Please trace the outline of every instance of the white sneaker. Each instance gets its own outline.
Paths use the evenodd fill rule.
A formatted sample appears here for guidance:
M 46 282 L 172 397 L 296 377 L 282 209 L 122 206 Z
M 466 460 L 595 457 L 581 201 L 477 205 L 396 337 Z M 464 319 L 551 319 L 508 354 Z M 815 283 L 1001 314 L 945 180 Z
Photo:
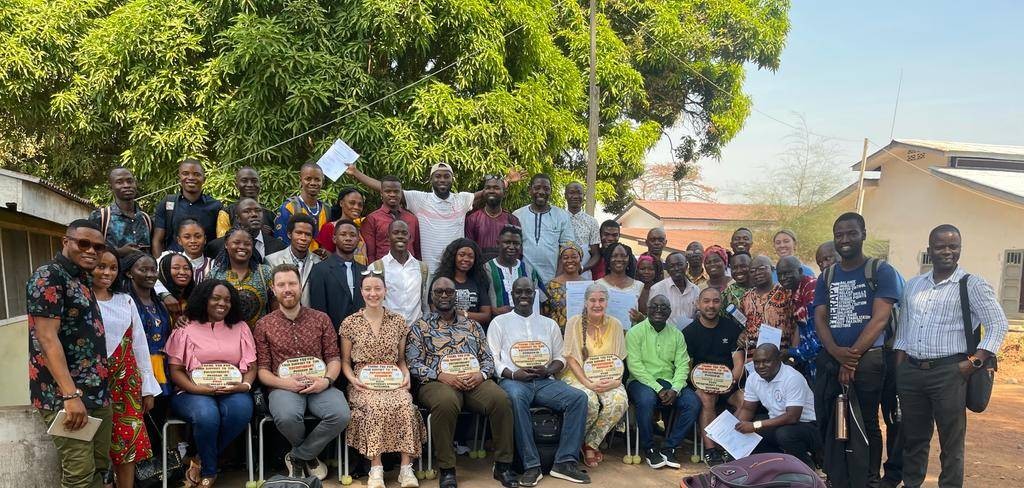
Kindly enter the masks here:
M 386 488 L 383 477 L 383 466 L 372 466 L 370 470 L 368 479 L 367 484 L 367 488 Z
M 419 488 L 419 483 L 412 468 L 412 464 L 401 466 L 398 478 L 401 488 Z
M 326 480 L 328 473 L 327 465 L 315 458 L 311 461 L 304 462 L 306 471 L 310 476 L 314 476 L 322 481 Z

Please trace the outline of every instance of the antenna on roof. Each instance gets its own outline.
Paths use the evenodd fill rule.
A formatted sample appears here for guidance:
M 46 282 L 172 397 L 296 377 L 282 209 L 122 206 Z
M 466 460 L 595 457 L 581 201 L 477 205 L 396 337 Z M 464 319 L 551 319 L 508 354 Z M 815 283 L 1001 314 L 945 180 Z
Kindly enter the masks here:
M 891 124 L 890 133 L 889 137 L 890 141 L 893 139 L 894 130 L 898 107 L 901 91 L 903 72 L 902 68 L 900 68 L 899 73 L 899 78 L 896 98 L 893 113 Z

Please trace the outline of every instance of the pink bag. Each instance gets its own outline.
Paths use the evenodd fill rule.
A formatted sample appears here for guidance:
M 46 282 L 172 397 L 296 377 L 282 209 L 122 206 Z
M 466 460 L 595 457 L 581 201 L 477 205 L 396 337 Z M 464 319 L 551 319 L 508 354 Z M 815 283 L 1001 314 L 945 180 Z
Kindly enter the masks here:
M 681 483 L 681 488 L 826 488 L 825 482 L 810 467 L 791 455 L 771 453 L 764 453 L 751 456 L 713 467 L 709 473 L 685 477 Z

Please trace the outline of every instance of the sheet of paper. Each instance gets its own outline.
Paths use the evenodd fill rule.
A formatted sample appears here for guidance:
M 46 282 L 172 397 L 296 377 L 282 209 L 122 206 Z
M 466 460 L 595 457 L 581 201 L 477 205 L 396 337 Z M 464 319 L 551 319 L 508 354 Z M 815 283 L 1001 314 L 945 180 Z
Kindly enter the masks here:
M 324 175 L 333 181 L 337 181 L 345 172 L 347 168 L 357 160 L 360 156 L 354 150 L 341 140 L 337 139 L 332 145 L 321 157 L 317 162 L 323 171 Z
M 75 431 L 70 431 L 65 428 L 64 423 L 67 418 L 66 411 L 62 409 L 58 413 L 46 432 L 51 435 L 65 437 L 88 442 L 92 440 L 102 423 L 102 419 L 90 416 L 87 416 L 86 425 L 80 429 Z
M 584 294 L 587 287 L 594 283 L 594 281 L 587 280 L 585 281 L 570 281 L 566 282 L 566 319 L 570 318 L 576 315 L 580 315 L 583 311 Z
M 749 456 L 762 439 L 760 435 L 755 433 L 745 434 L 739 432 L 735 430 L 735 426 L 739 421 L 732 413 L 726 410 L 705 428 L 705 432 L 709 438 L 726 450 L 736 459 L 741 459 Z
M 761 324 L 759 328 L 757 346 L 768 343 L 774 344 L 777 347 L 781 348 L 782 333 L 781 329 L 765 324 Z
M 637 308 L 638 304 L 638 295 L 633 293 L 609 289 L 607 314 L 612 316 L 619 320 L 624 330 L 630 330 L 631 324 L 628 310 Z

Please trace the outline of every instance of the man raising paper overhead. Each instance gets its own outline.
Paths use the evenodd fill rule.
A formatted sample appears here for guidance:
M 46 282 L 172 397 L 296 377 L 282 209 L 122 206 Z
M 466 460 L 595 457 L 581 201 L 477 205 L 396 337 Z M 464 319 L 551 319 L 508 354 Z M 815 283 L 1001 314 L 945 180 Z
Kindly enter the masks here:
M 438 163 L 431 166 L 430 175 L 431 193 L 413 190 L 403 190 L 407 208 L 416 215 L 419 223 L 421 257 L 423 262 L 427 264 L 431 275 L 435 272 L 442 255 L 447 245 L 456 239 L 464 237 L 466 215 L 472 208 L 474 200 L 482 196 L 482 191 L 475 193 L 461 192 L 452 194 L 451 190 L 454 179 L 453 167 L 445 163 Z M 347 167 L 346 172 L 371 189 L 381 192 L 383 187 L 380 181 L 361 172 L 356 166 Z M 505 180 L 506 185 L 518 181 L 518 174 L 513 172 Z

